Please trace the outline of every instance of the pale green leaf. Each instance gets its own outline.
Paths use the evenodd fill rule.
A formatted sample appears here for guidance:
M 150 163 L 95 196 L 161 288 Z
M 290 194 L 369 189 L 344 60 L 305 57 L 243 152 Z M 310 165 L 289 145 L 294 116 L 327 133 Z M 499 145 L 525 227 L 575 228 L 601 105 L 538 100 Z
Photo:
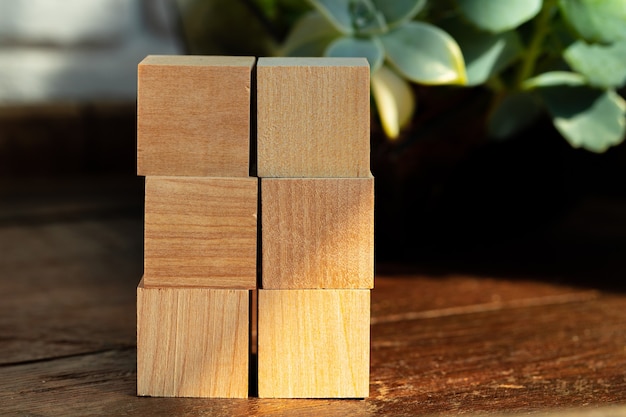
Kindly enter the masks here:
M 626 40 L 626 1 L 622 0 L 559 0 L 560 9 L 564 17 L 577 32 L 584 38 L 589 41 L 610 43 L 620 40 Z
M 576 73 L 564 71 L 553 71 L 544 73 L 532 78 L 528 79 L 522 84 L 522 88 L 526 90 L 531 90 L 539 87 L 562 86 L 582 86 L 586 84 L 586 80 L 584 76 Z
M 468 80 L 467 85 L 473 86 L 482 84 L 508 66 L 520 56 L 523 48 L 517 32 L 511 31 L 495 34 L 479 31 L 455 20 L 445 27 L 450 35 L 458 42 L 464 58 Z
M 317 11 L 311 11 L 298 20 L 289 34 L 278 54 L 285 56 L 302 56 L 307 57 L 322 56 L 329 43 L 342 34 Z
M 353 0 L 350 4 L 349 8 L 352 21 L 352 25 L 354 32 L 357 36 L 365 36 L 385 33 L 388 29 L 384 15 L 375 6 L 372 0 Z
M 371 84 L 372 95 L 374 99 L 381 121 L 384 130 L 387 136 L 391 138 L 397 138 L 402 127 L 406 125 L 411 120 L 415 107 L 415 98 L 412 90 L 409 84 L 392 70 L 386 66 L 382 66 L 377 72 L 372 75 Z
M 459 7 L 464 15 L 474 24 L 481 29 L 492 32 L 501 32 L 514 29 L 537 15 L 541 9 L 542 5 L 542 0 L 457 0 Z
M 384 33 L 387 29 L 387 24 L 383 13 L 376 8 L 372 0 L 310 0 L 314 7 L 322 13 L 338 30 L 347 35 L 364 35 Z
M 353 0 L 309 0 L 314 7 L 320 12 L 340 31 L 345 34 L 354 34 L 352 16 L 350 10 L 350 5 Z
M 409 22 L 380 37 L 386 52 L 387 58 L 402 75 L 413 81 L 424 84 L 466 84 L 467 79 L 464 61 L 460 48 L 454 39 L 444 31 L 430 24 L 421 22 Z
M 626 133 L 626 102 L 613 90 L 599 90 L 584 86 L 551 86 L 538 89 L 553 119 L 553 123 L 557 129 L 573 147 L 586 149 L 595 152 L 604 152 L 610 147 L 622 142 Z
M 373 3 L 378 10 L 381 11 L 385 18 L 388 26 L 393 27 L 397 26 L 412 19 L 418 13 L 423 9 L 426 3 L 426 0 L 372 0 Z
M 512 136 L 520 131 L 534 122 L 541 113 L 541 107 L 536 97 L 527 92 L 521 92 L 508 95 L 501 100 L 490 115 L 487 122 L 489 135 L 493 138 L 501 140 Z
M 585 76 L 587 78 L 590 85 L 605 88 L 622 87 L 626 82 L 626 41 L 623 41 L 609 45 L 590 45 L 582 41 L 577 41 L 566 49 L 563 56 L 571 68 Z
M 330 57 L 366 57 L 369 63 L 371 72 L 374 73 L 380 68 L 384 59 L 384 50 L 379 40 L 375 38 L 365 38 L 341 37 L 332 42 L 325 51 L 324 55 Z

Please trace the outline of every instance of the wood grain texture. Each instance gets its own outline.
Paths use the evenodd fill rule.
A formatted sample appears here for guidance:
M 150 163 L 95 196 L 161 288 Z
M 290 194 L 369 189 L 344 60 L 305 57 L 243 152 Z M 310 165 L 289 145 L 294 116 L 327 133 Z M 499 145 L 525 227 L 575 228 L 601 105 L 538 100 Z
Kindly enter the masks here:
M 137 288 L 137 393 L 141 396 L 182 397 L 209 397 L 246 398 L 248 393 L 249 291 L 196 288 L 144 288 L 142 281 Z
M 594 407 L 611 403 L 624 404 L 624 390 L 626 386 L 624 375 L 626 336 L 624 329 L 624 295 L 619 301 L 611 296 L 598 299 L 573 297 L 553 304 L 533 305 L 533 300 L 528 300 L 528 307 L 506 305 L 498 310 L 480 312 L 472 308 L 460 309 L 453 315 L 442 313 L 440 317 L 420 318 L 375 324 L 372 330 L 372 398 L 391 398 L 403 415 L 457 415 L 471 411 L 480 415 L 516 411 L 528 413 L 568 407 Z
M 256 273 L 257 212 L 258 178 L 146 177 L 145 196 L 145 224 L 144 281 L 146 286 L 184 286 L 249 289 L 256 288 L 257 279 Z
M 261 180 L 261 213 L 262 218 L 261 239 L 262 258 L 261 267 L 261 287 L 267 289 L 305 289 L 326 288 L 330 289 L 357 288 L 366 289 L 374 286 L 374 178 L 265 178 Z
M 369 84 L 369 67 L 365 58 L 260 58 L 257 65 L 257 128 L 258 176 L 263 177 L 366 177 L 370 174 L 369 157 L 370 150 L 369 139 L 370 107 Z
M 370 290 L 258 290 L 258 389 L 260 398 L 363 398 L 369 395 L 370 307 Z
M 136 337 L 134 322 L 136 285 L 142 271 L 141 260 L 142 246 L 141 241 L 142 227 L 140 219 L 116 215 L 103 220 L 100 213 L 92 214 L 92 208 L 84 209 L 82 218 L 74 212 L 68 215 L 65 207 L 58 209 L 63 222 L 56 215 L 58 201 L 46 208 L 35 189 L 26 186 L 34 205 L 40 205 L 39 218 L 52 220 L 34 222 L 33 206 L 30 219 L 21 218 L 18 224 L 0 222 L 0 342 L 0 381 L 5 378 L 2 367 L 8 364 L 44 361 L 50 358 L 76 355 L 125 346 L 134 348 Z M 95 192 L 92 184 L 84 189 L 86 193 Z M 22 207 L 18 204 L 16 213 L 22 215 Z M 0 206 L 4 206 L 5 199 L 1 198 Z M 52 192 L 46 187 L 44 194 Z
M 182 56 L 148 56 L 138 66 L 137 125 L 137 171 L 139 175 L 214 176 L 248 176 L 250 153 L 250 105 L 251 73 L 256 60 L 252 57 Z
M 105 185 L 90 177 L 73 178 L 71 186 L 51 177 L 41 183 L 12 177 L 0 190 L 0 414 L 10 416 L 168 415 L 185 416 L 323 416 L 515 415 L 528 414 L 556 417 L 626 416 L 625 398 L 626 292 L 623 278 L 626 274 L 626 243 L 625 200 L 616 197 L 602 200 L 593 197 L 573 209 L 549 234 L 536 233 L 503 249 L 491 247 L 471 252 L 471 261 L 460 262 L 450 256 L 421 259 L 418 265 L 377 265 L 376 288 L 372 293 L 371 362 L 370 395 L 366 400 L 288 399 L 136 398 L 136 286 L 142 270 L 143 222 L 140 211 L 119 210 L 121 206 L 140 204 L 144 189 L 118 194 L 130 177 L 113 178 Z

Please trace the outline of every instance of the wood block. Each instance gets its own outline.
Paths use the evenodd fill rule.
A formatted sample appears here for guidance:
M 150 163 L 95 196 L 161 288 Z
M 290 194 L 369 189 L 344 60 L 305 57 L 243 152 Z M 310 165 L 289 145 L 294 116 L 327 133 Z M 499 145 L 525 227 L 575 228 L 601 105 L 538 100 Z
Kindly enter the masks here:
M 137 391 L 139 396 L 184 397 L 216 397 L 245 398 L 248 394 L 249 291 L 196 288 L 145 288 L 142 280 L 137 289 Z
M 368 396 L 369 390 L 370 314 L 370 290 L 258 290 L 258 376 L 259 398 L 364 398 Z
M 311 289 L 372 288 L 374 283 L 374 178 L 261 178 L 261 252 L 261 287 L 265 289 Z
M 146 287 L 157 286 L 184 286 L 249 289 L 256 288 L 257 278 L 256 268 L 258 185 L 258 178 L 146 177 L 145 194 L 145 218 L 144 279 Z
M 139 175 L 212 176 L 248 176 L 250 155 L 250 103 L 251 76 L 255 58 L 249 57 L 184 56 L 148 56 L 138 66 L 137 127 L 137 171 Z
M 365 58 L 260 58 L 257 65 L 257 168 L 259 177 L 367 177 L 370 173 L 369 159 L 370 147 L 370 125 L 369 66 Z

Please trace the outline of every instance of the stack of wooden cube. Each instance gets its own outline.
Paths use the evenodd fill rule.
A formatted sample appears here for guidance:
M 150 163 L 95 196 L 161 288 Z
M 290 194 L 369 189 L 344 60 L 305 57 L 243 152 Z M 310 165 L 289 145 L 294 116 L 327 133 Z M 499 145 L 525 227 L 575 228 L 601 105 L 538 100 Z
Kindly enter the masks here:
M 138 174 L 146 176 L 144 277 L 137 290 L 138 394 L 151 396 L 246 397 L 249 391 L 249 345 L 251 290 L 258 288 L 258 322 L 252 324 L 258 331 L 258 397 L 305 398 L 361 398 L 369 396 L 370 291 L 373 286 L 373 227 L 374 181 L 369 169 L 369 67 L 365 59 L 259 58 L 243 57 L 149 57 L 140 62 L 138 84 Z
M 369 165 L 369 67 L 365 59 L 260 58 L 257 64 L 257 131 L 258 173 L 261 183 L 261 277 L 258 298 L 258 388 L 260 397 L 307 398 L 367 397 L 369 388 L 370 290 L 373 285 L 373 228 L 374 184 Z
M 249 57 L 148 56 L 138 66 L 137 139 L 137 174 L 145 176 L 144 276 L 137 290 L 137 389 L 139 395 L 175 397 L 248 397 L 250 291 L 256 287 L 258 179 L 250 176 L 250 111 L 252 80 L 255 58 Z

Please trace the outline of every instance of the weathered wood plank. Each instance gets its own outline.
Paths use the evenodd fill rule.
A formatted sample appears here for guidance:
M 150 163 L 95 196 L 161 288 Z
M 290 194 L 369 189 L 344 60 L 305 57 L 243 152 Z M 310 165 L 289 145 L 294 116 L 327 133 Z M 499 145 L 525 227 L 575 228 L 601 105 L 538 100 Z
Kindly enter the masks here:
M 377 407 L 369 402 L 342 400 L 289 400 L 170 398 L 146 398 L 136 397 L 135 349 L 108 351 L 75 357 L 30 364 L 0 368 L 0 400 L 3 415 L 49 415 L 82 416 L 120 415 L 139 416 L 151 415 L 158 416 L 247 416 L 253 415 L 344 416 L 364 416 L 373 415 Z
M 186 415 L 318 415 L 323 416 L 356 415 L 394 415 L 401 416 L 541 411 L 575 407 L 591 408 L 611 404 L 623 404 L 626 385 L 623 371 L 626 365 L 623 314 L 626 304 L 625 298 L 608 296 L 585 302 L 471 314 L 460 316 L 373 325 L 372 331 L 372 358 L 371 397 L 364 401 L 340 400 L 278 400 L 258 399 L 236 400 L 178 399 L 139 399 L 135 397 L 135 349 L 129 348 L 21 365 L 0 367 L 0 400 L 5 414 L 14 415 L 26 412 L 45 415 L 96 415 L 100 413 L 123 415 L 169 414 Z
M 436 274 L 422 272 L 391 274 L 384 266 L 378 269 L 385 271 L 376 275 L 376 287 L 372 293 L 373 301 L 372 308 L 373 322 L 396 321 L 417 318 L 439 317 L 445 315 L 455 315 L 472 312 L 492 311 L 510 307 L 517 307 L 587 300 L 598 296 L 598 292 L 593 289 L 578 287 L 566 284 L 556 284 L 535 279 L 529 276 L 525 279 L 519 278 L 515 280 L 508 279 L 504 276 L 485 276 L 469 273 Z
M 560 407 L 579 407 L 623 402 L 626 385 L 624 374 L 626 367 L 626 328 L 623 317 L 626 306 L 626 298 L 606 296 L 587 301 L 532 307 L 508 309 L 435 318 L 381 323 L 372 328 L 372 397 L 388 401 L 402 407 L 407 415 L 422 413 L 441 413 L 524 411 L 536 411 Z
M 121 346 L 133 346 L 135 342 L 135 331 L 131 326 L 135 312 L 135 289 L 141 275 L 141 219 L 122 219 L 95 220 L 78 220 L 74 222 L 0 227 L 0 329 L 0 364 L 36 360 Z
M 20 210 L 8 209 L 9 217 L 0 227 L 0 399 L 3 415 L 272 415 L 341 416 L 396 415 L 400 416 L 524 412 L 544 412 L 577 407 L 558 416 L 599 415 L 624 415 L 626 399 L 626 353 L 626 296 L 618 286 L 611 292 L 601 291 L 594 271 L 605 271 L 607 263 L 583 263 L 587 269 L 574 271 L 577 262 L 572 263 L 577 285 L 549 283 L 542 271 L 555 272 L 549 267 L 522 274 L 515 267 L 510 275 L 502 267 L 497 274 L 422 272 L 382 267 L 372 294 L 371 361 L 370 396 L 367 400 L 182 399 L 136 398 L 135 291 L 142 269 L 142 223 L 139 217 L 94 216 L 91 208 L 77 208 L 70 221 L 54 221 L 58 208 L 42 206 L 43 221 L 35 213 L 11 223 Z M 625 266 L 618 253 L 611 257 L 612 277 Z M 567 268 L 559 272 L 562 282 L 574 277 Z M 619 407 L 595 409 L 613 404 Z

